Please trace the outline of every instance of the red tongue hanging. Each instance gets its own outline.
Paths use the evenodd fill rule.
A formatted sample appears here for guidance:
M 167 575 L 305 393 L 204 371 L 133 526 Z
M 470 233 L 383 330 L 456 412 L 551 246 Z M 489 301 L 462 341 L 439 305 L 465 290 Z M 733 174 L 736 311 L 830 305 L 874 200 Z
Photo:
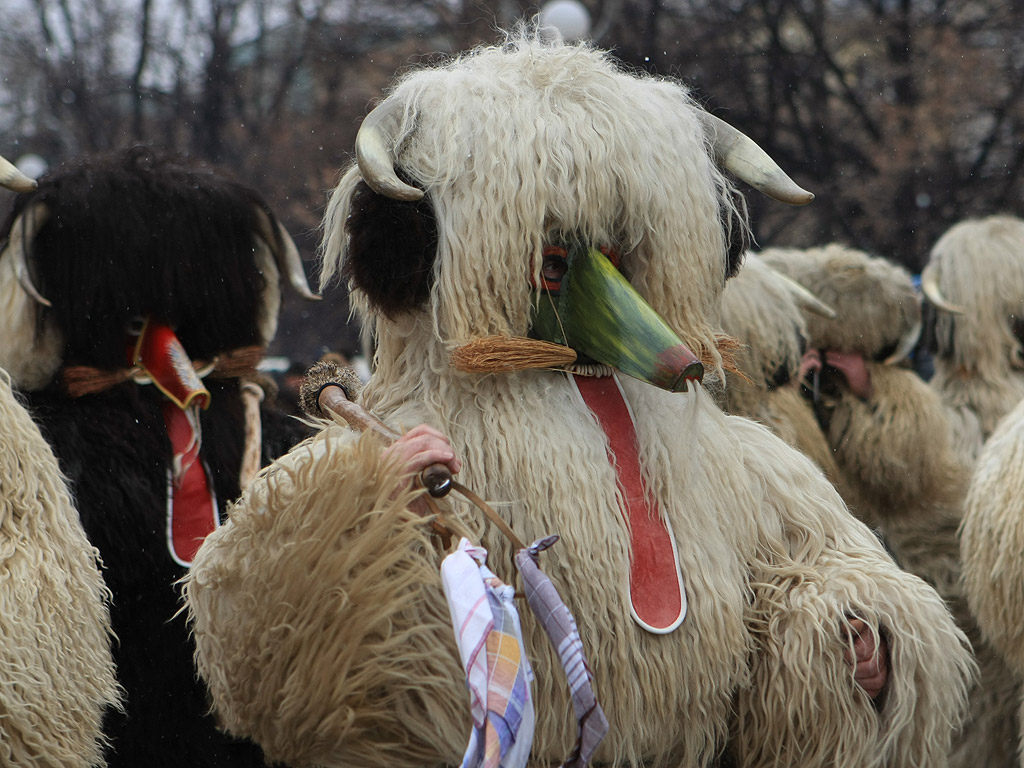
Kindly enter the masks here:
M 615 376 L 595 377 L 573 376 L 574 381 L 586 404 L 595 415 L 609 439 L 609 459 L 616 469 L 618 482 L 626 507 L 622 512 L 630 530 L 630 597 L 633 618 L 646 630 L 661 634 L 670 632 L 680 625 L 686 614 L 686 599 L 672 532 L 666 520 L 662 520 L 653 499 L 648 496 L 644 487 L 640 468 L 637 440 L 633 421 Z
M 150 378 L 167 398 L 162 407 L 165 427 L 172 446 L 173 460 L 169 475 L 167 513 L 167 539 L 170 556 L 179 564 L 189 567 L 202 541 L 219 525 L 217 503 L 209 482 L 204 464 L 199 454 L 200 447 L 199 410 L 208 406 L 210 395 L 197 375 L 183 346 L 169 327 L 158 323 L 147 322 L 134 345 L 131 362 Z
M 188 414 L 171 402 L 165 402 L 162 409 L 166 428 L 174 453 L 174 463 L 169 479 L 167 517 L 167 535 L 168 547 L 172 558 L 181 565 L 190 566 L 199 547 L 207 535 L 220 525 L 216 499 L 211 490 L 205 467 L 199 455 L 199 441 Z

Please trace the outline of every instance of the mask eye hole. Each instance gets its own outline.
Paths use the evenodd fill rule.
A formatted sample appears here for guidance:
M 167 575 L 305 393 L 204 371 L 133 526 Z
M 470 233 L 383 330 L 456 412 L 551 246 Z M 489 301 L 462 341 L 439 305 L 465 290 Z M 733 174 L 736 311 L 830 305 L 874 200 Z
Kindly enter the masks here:
M 560 282 L 564 276 L 568 269 L 567 258 L 567 254 L 564 248 L 554 247 L 549 247 L 544 250 L 541 274 L 545 281 Z
M 557 294 L 561 286 L 561 282 L 568 270 L 568 251 L 564 247 L 552 245 L 545 245 L 542 253 L 541 278 L 540 288 Z

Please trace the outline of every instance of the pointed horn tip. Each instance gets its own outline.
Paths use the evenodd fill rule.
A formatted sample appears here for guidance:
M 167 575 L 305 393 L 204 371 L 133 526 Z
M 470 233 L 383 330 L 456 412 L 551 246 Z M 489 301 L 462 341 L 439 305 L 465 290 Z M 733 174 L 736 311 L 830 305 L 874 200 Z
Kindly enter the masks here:
M 801 206 L 811 203 L 815 198 L 815 194 L 802 188 L 798 188 L 798 190 L 790 194 L 787 200 L 782 201 L 792 205 L 797 206 Z
M 37 181 L 28 177 L 16 178 L 7 182 L 3 186 L 16 193 L 29 193 L 35 191 L 38 186 Z
M 37 181 L 25 175 L 13 166 L 8 174 L 0 174 L 0 186 L 17 193 L 29 193 L 37 189 L 38 185 Z
M 323 296 L 314 292 L 309 286 L 305 278 L 304 274 L 300 275 L 289 269 L 288 281 L 294 291 L 302 298 L 308 301 L 318 301 L 322 300 Z
M 800 206 L 807 205 L 815 199 L 815 194 L 803 188 L 784 174 L 777 174 L 773 180 L 766 180 L 761 186 L 751 185 L 776 200 L 794 206 Z
M 930 304 L 938 310 L 949 314 L 958 315 L 965 315 L 965 309 L 947 300 L 942 294 L 939 288 L 937 278 L 932 270 L 927 267 L 923 271 L 921 277 L 921 291 Z
M 813 307 L 809 307 L 809 311 L 814 312 L 827 319 L 834 320 L 837 316 L 837 311 L 830 306 L 822 302 L 820 305 L 814 305 Z

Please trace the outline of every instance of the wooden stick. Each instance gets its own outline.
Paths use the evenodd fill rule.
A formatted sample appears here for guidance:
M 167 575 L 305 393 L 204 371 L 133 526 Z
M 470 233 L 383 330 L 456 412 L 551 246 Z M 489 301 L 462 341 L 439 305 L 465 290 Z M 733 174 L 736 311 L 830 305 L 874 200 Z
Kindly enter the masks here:
M 351 427 L 359 432 L 372 431 L 379 435 L 389 444 L 399 439 L 400 435 L 389 428 L 382 421 L 355 402 L 359 390 L 360 382 L 353 369 L 327 360 L 320 360 L 307 371 L 300 389 L 300 406 L 306 414 L 315 418 L 324 417 L 332 413 L 340 417 Z M 421 470 L 418 480 L 432 497 L 439 498 L 448 494 L 452 488 L 453 479 L 450 470 L 445 464 L 435 463 Z

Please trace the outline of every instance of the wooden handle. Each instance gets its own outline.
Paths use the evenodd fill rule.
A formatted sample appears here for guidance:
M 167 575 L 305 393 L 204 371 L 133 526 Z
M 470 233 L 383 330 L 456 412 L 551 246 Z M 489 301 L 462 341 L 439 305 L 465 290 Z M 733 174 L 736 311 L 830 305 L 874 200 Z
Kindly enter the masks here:
M 359 405 L 349 400 L 341 386 L 328 384 L 321 389 L 318 399 L 319 407 L 323 413 L 334 412 L 342 418 L 353 428 L 361 432 L 368 430 L 375 432 L 391 443 L 398 439 L 399 435 L 390 429 L 382 422 Z M 433 498 L 440 498 L 446 496 L 452 488 L 452 475 L 448 467 L 441 463 L 434 463 L 421 471 L 418 477 L 420 483 Z

